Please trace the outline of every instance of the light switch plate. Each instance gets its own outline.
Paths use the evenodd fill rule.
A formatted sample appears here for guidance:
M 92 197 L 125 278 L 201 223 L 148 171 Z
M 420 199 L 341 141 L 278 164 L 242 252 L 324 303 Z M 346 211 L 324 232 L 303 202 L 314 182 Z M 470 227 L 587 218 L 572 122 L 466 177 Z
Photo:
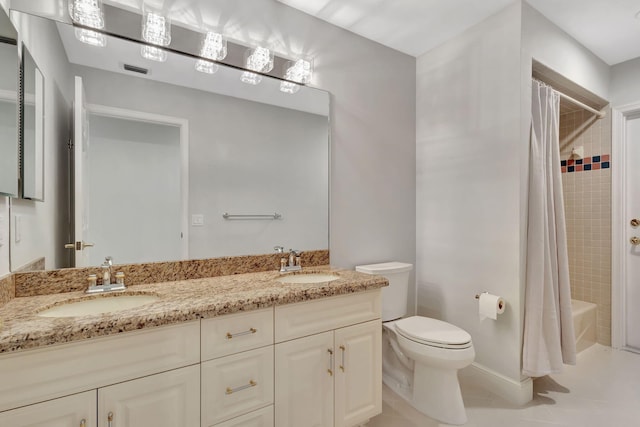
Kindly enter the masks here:
M 204 215 L 200 214 L 193 214 L 192 217 L 191 225 L 194 226 L 203 226 L 204 224 Z

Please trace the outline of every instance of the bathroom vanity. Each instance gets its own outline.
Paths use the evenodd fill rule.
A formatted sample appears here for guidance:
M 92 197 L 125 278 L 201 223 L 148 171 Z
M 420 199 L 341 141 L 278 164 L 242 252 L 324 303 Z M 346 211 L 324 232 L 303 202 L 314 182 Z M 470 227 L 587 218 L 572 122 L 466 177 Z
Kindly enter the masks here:
M 72 318 L 45 318 L 37 315 L 43 308 L 85 297 L 81 292 L 15 298 L 0 309 L 5 324 L 0 333 L 0 424 L 15 427 L 43 425 L 52 426 L 110 427 L 139 426 L 299 427 L 304 425 L 347 427 L 361 424 L 381 412 L 381 311 L 380 288 L 388 284 L 384 278 L 347 271 L 331 271 L 340 278 L 329 282 L 306 284 L 280 282 L 278 273 L 272 271 L 128 287 L 127 294 L 152 294 L 158 296 L 158 301 L 134 309 Z

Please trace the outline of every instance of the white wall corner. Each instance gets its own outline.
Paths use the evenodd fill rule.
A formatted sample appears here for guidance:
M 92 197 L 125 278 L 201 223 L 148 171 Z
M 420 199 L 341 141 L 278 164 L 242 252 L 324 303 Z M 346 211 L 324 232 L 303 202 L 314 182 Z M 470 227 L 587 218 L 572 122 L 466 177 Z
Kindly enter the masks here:
M 481 384 L 486 389 L 515 405 L 524 406 L 533 399 L 533 382 L 531 378 L 527 377 L 521 380 L 516 380 L 505 376 L 484 366 L 474 362 L 471 366 L 461 372 L 461 375 L 471 377 L 476 384 Z

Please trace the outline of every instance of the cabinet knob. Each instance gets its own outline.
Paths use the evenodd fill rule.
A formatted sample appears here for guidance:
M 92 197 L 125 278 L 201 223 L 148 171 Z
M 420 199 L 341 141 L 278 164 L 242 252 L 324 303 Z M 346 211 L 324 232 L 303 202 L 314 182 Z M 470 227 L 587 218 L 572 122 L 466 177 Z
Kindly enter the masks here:
M 640 224 L 640 219 L 635 218 L 631 220 L 630 223 L 632 227 L 638 227 Z
M 635 236 L 633 237 L 631 237 L 630 242 L 632 245 L 636 246 L 640 244 L 640 238 Z
M 107 418 L 108 423 L 108 427 L 112 427 L 113 419 L 113 412 L 109 412 Z
M 80 422 L 80 427 L 86 427 L 86 420 L 84 419 L 83 418 Z

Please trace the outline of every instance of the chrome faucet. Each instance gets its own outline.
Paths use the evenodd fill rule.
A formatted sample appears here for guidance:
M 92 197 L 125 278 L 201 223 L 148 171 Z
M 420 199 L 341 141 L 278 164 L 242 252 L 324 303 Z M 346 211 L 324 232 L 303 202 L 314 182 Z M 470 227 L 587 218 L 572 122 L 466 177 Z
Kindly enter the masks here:
M 280 260 L 280 267 L 279 272 L 282 273 L 297 271 L 301 271 L 302 268 L 301 263 L 301 254 L 303 253 L 297 250 L 291 249 L 290 248 L 288 257 L 282 256 Z M 284 254 L 284 247 L 280 246 L 275 246 L 274 249 L 278 254 Z
M 122 283 L 111 283 L 113 260 L 111 256 L 107 256 L 101 266 L 102 274 L 102 285 L 95 284 L 95 275 L 92 281 L 91 279 L 86 293 L 100 293 L 105 292 L 125 290 L 126 286 Z M 118 274 L 123 274 L 121 273 L 116 274 L 116 279 L 118 276 Z
M 111 283 L 112 272 L 113 260 L 111 256 L 106 256 L 105 260 L 101 266 L 102 270 L 102 275 L 103 279 L 102 281 L 102 285 L 110 285 Z

